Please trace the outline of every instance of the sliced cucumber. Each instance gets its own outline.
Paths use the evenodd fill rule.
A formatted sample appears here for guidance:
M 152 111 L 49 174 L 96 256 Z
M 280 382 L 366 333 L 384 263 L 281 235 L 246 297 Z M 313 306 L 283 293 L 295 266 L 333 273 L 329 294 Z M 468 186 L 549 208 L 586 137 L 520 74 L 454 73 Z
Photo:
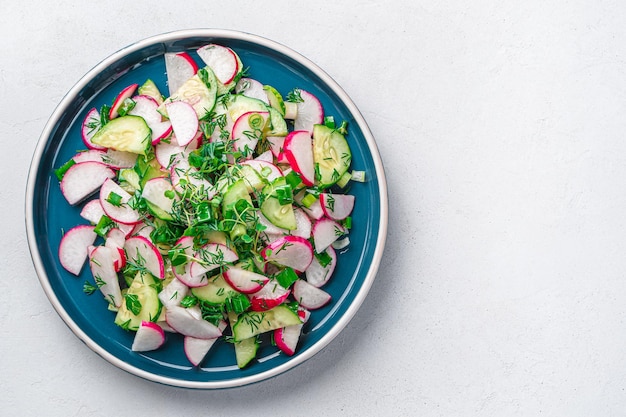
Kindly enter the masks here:
M 149 274 L 139 272 L 133 280 L 130 286 L 124 295 L 124 301 L 119 309 L 115 318 L 115 324 L 129 330 L 137 330 L 143 321 L 150 321 L 154 322 L 158 319 L 161 309 L 161 304 L 158 296 L 157 283 L 153 277 Z M 133 313 L 130 307 L 139 309 L 137 314 Z
M 242 341 L 256 336 L 260 334 L 280 328 L 292 325 L 301 324 L 302 322 L 297 313 L 289 307 L 285 305 L 279 305 L 269 310 L 261 312 L 251 311 L 246 312 L 240 315 L 235 323 L 232 327 L 234 341 Z
M 162 104 L 164 99 L 155 83 L 151 79 L 147 79 L 138 89 L 138 94 L 148 96 L 154 99 L 159 105 Z
M 271 107 L 275 109 L 279 112 L 283 118 L 285 114 L 285 104 L 282 96 L 273 86 L 269 85 L 264 85 L 263 89 L 264 89 L 268 98 Z
M 265 132 L 267 136 L 285 136 L 289 133 L 287 125 L 283 117 L 278 110 L 268 106 L 267 109 L 269 112 L 270 118 L 269 122 L 266 127 Z
M 246 367 L 250 362 L 256 358 L 257 352 L 260 344 L 255 336 L 250 338 L 240 341 L 234 343 L 235 353 L 237 364 L 240 369 Z
M 262 192 L 265 197 L 260 207 L 261 213 L 273 224 L 278 227 L 289 230 L 295 230 L 297 227 L 297 223 L 292 203 L 282 205 L 277 196 L 277 190 L 288 185 L 284 177 L 279 177 L 271 183 L 263 188 Z
M 324 125 L 314 125 L 313 132 L 313 153 L 317 179 L 321 187 L 326 188 L 336 183 L 348 169 L 350 165 L 352 156 L 350 148 L 344 136 L 336 130 L 330 128 Z
M 204 117 L 214 109 L 217 98 L 218 82 L 213 72 L 210 67 L 206 67 L 199 70 L 197 74 L 188 79 L 177 91 L 165 100 L 165 101 L 158 109 L 160 113 L 166 116 L 165 104 L 174 101 L 184 101 L 193 107 L 199 119 Z
M 236 181 L 227 188 L 223 196 L 222 207 L 223 214 L 227 217 L 227 212 L 234 210 L 238 201 L 245 200 L 252 207 L 252 200 L 248 192 L 245 180 L 242 178 Z M 246 234 L 246 227 L 242 224 L 237 224 L 230 230 L 230 238 L 234 240 L 236 238 L 242 235 Z
M 227 112 L 234 123 L 242 114 L 249 112 L 254 112 L 267 111 L 268 106 L 263 101 L 240 94 L 230 95 L 227 101 L 224 102 Z
M 223 304 L 233 290 L 231 286 L 227 283 L 221 274 L 208 279 L 208 284 L 200 287 L 195 287 L 191 289 L 192 294 L 199 299 L 214 304 Z
M 139 116 L 127 115 L 112 119 L 106 124 L 93 136 L 91 140 L 94 144 L 115 150 L 129 152 L 142 155 L 145 155 L 148 149 L 151 145 L 151 131 L 144 119 Z

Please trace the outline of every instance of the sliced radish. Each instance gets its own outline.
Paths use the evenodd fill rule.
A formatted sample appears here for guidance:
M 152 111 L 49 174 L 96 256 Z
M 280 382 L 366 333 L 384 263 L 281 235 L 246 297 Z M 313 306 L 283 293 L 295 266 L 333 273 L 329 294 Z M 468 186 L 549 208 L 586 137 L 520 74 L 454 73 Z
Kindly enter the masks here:
M 217 338 L 209 339 L 201 339 L 185 335 L 183 344 L 185 353 L 188 359 L 194 366 L 198 366 L 206 356 L 209 351 L 214 344 Z M 225 321 L 221 321 L 218 325 L 218 329 L 223 332 L 227 325 Z
M 283 174 L 277 166 L 272 163 L 260 160 L 255 159 L 251 160 L 242 161 L 241 165 L 249 166 L 255 170 L 259 177 L 265 181 L 266 183 L 270 183 L 276 179 L 283 176 Z
M 235 86 L 235 93 L 240 94 L 263 101 L 267 105 L 269 105 L 269 101 L 266 92 L 265 92 L 263 84 L 256 80 L 249 78 L 244 77 L 239 80 Z
M 319 288 L 326 284 L 331 278 L 337 263 L 337 256 L 333 247 L 329 246 L 325 251 L 330 257 L 330 262 L 324 266 L 321 265 L 317 257 L 314 257 L 311 263 L 305 272 L 306 281 L 312 285 Z
M 139 352 L 151 351 L 159 348 L 165 343 L 165 334 L 162 328 L 158 324 L 143 320 L 135 335 L 131 348 L 132 351 Z
M 100 189 L 100 202 L 106 214 L 113 220 L 119 223 L 128 224 L 135 224 L 139 222 L 141 217 L 140 213 L 128 205 L 128 201 L 132 198 L 132 196 L 111 179 L 107 179 L 102 185 Z M 114 204 L 109 201 L 109 199 L 114 196 L 119 196 L 120 198 L 119 204 Z
M 306 186 L 313 186 L 315 179 L 315 171 L 313 155 L 313 148 L 312 139 L 308 131 L 300 130 L 289 133 L 284 142 L 283 149 L 286 158 L 293 170 L 300 174 L 303 182 Z
M 194 287 L 206 285 L 206 279 L 205 274 L 219 268 L 237 261 L 238 257 L 236 253 L 225 245 L 217 243 L 209 243 L 201 248 L 195 255 L 196 260 L 190 263 L 190 274 L 189 281 L 185 282 L 189 287 Z
M 260 290 L 269 282 L 269 278 L 263 275 L 239 267 L 233 266 L 224 271 L 223 276 L 227 283 L 236 290 L 241 293 L 248 294 L 252 294 L 257 292 Z
M 233 141 L 234 149 L 242 153 L 245 159 L 251 159 L 254 151 L 258 142 L 262 137 L 263 131 L 269 119 L 269 112 L 247 112 L 238 117 L 233 126 L 231 137 Z
M 340 194 L 320 193 L 320 204 L 326 216 L 334 220 L 343 220 L 350 215 L 354 207 L 355 198 L 354 195 L 348 194 Z
M 95 108 L 91 108 L 83 121 L 81 131 L 83 143 L 87 146 L 88 149 L 97 150 L 106 150 L 106 148 L 102 146 L 94 144 L 91 139 L 99 129 L 101 126 L 101 120 L 99 111 Z
M 293 284 L 293 297 L 305 308 L 311 310 L 318 309 L 329 303 L 332 298 L 330 294 L 323 290 L 312 285 L 304 280 L 300 279 Z
M 60 263 L 69 272 L 77 276 L 79 275 L 86 260 L 88 255 L 88 249 L 95 241 L 97 236 L 94 231 L 95 227 L 87 225 L 80 225 L 72 228 L 65 233 L 61 240 L 58 253 Z
M 169 308 L 172 306 L 179 306 L 184 297 L 188 295 L 189 289 L 186 285 L 176 278 L 173 278 L 168 285 L 165 286 L 158 296 L 160 300 L 164 307 Z
M 303 323 L 276 329 L 274 331 L 274 340 L 278 348 L 284 353 L 290 356 L 294 355 L 301 335 L 303 326 L 307 322 L 310 315 L 310 311 L 300 308 L 297 312 Z
M 294 120 L 294 130 L 304 130 L 312 134 L 313 130 L 313 125 L 323 123 L 324 115 L 323 107 L 318 99 L 312 94 L 299 88 L 297 91 L 302 99 L 302 101 L 297 103 L 297 114 Z
M 97 285 L 100 289 L 106 300 L 112 305 L 118 308 L 122 305 L 122 297 L 119 280 L 115 266 L 115 261 L 114 256 L 118 251 L 106 246 L 97 246 L 90 254 L 90 268 Z
M 212 184 L 208 180 L 204 179 L 202 175 L 197 168 L 190 166 L 186 158 L 183 158 L 172 166 L 170 175 L 172 184 L 175 190 L 182 194 L 188 186 L 184 187 L 180 181 L 184 179 L 184 183 L 195 187 L 195 190 L 202 193 L 206 193 L 206 199 L 209 200 L 215 195 L 216 191 Z
M 176 242 L 173 248 L 177 250 L 182 250 L 183 254 L 189 259 L 192 259 L 195 254 L 194 245 L 194 238 L 191 236 L 183 236 Z M 191 282 L 190 270 L 191 262 L 188 261 L 181 265 L 173 266 L 172 269 L 174 276 L 186 286 L 189 287 L 187 283 Z
M 312 234 L 316 252 L 319 253 L 323 252 L 329 246 L 338 239 L 345 234 L 345 228 L 337 222 L 331 219 L 324 217 L 315 222 L 312 229 Z
M 197 50 L 198 56 L 203 60 L 205 64 L 211 68 L 220 82 L 224 85 L 231 83 L 239 70 L 239 63 L 236 55 L 230 48 L 215 44 L 210 44 L 202 47 Z
M 312 228 L 312 224 L 310 219 L 308 215 L 300 208 L 295 208 L 294 212 L 296 220 L 296 229 L 291 231 L 292 235 L 301 237 L 307 239 L 311 237 Z
M 127 262 L 144 267 L 155 277 L 163 280 L 165 276 L 164 269 L 164 261 L 159 251 L 153 243 L 143 236 L 134 236 L 126 240 L 124 247 L 126 252 Z
M 105 213 L 98 199 L 93 199 L 85 204 L 80 212 L 80 216 L 94 225 L 97 224 Z
M 173 130 L 171 122 L 168 120 L 155 124 L 151 127 L 152 133 L 151 141 L 152 145 L 156 145 L 160 143 L 164 139 L 170 136 Z
M 75 163 L 90 162 L 98 162 L 105 163 L 106 155 L 106 151 L 100 150 L 95 150 L 91 149 L 93 150 L 82 151 L 73 156 L 72 159 Z
M 288 162 L 284 154 L 283 146 L 284 146 L 285 137 L 275 136 L 267 136 L 266 139 L 270 145 L 270 149 L 276 159 L 277 163 L 281 164 L 282 163 L 288 163 Z
M 107 179 L 115 178 L 115 172 L 103 163 L 99 162 L 88 161 L 88 162 L 77 163 L 70 167 L 64 175 L 60 185 L 61 191 L 64 196 L 70 205 L 74 205 L 79 203 L 91 195 L 99 189 Z
M 133 97 L 133 101 L 135 102 L 135 106 L 130 110 L 128 114 L 133 115 L 139 116 L 143 118 L 151 129 L 152 129 L 155 124 L 161 123 L 162 119 L 161 114 L 157 110 L 159 105 L 155 99 L 149 96 L 145 95 L 137 95 Z
M 126 264 L 126 255 L 124 250 L 124 246 L 126 238 L 125 232 L 118 228 L 111 228 L 106 236 L 105 246 L 113 250 L 113 255 L 115 270 L 118 271 L 122 269 Z
M 113 119 L 118 117 L 119 113 L 118 113 L 123 104 L 126 99 L 132 97 L 138 87 L 138 84 L 132 84 L 122 90 L 115 99 L 109 111 L 109 119 Z
M 273 164 L 274 160 L 274 158 L 271 150 L 267 150 L 256 157 L 254 159 L 255 161 L 271 163 Z
M 150 240 L 151 233 L 155 230 L 154 226 L 152 224 L 148 224 L 142 221 L 134 225 L 134 226 L 130 234 L 130 235 L 135 236 L 142 236 L 149 240 Z
M 170 95 L 174 94 L 187 80 L 197 73 L 198 67 L 196 63 L 190 55 L 184 51 L 180 53 L 165 53 L 164 57 L 166 68 L 167 82 Z
M 262 257 L 267 261 L 290 267 L 297 271 L 305 271 L 311 262 L 313 257 L 313 249 L 311 243 L 306 239 L 299 237 L 290 235 L 277 240 L 265 247 L 261 252 Z
M 166 110 L 175 136 L 178 144 L 181 146 L 185 146 L 191 142 L 196 136 L 199 127 L 197 114 L 193 107 L 189 104 L 183 101 L 173 101 L 165 104 Z
M 166 322 L 177 332 L 185 336 L 189 336 L 202 339 L 213 339 L 221 336 L 223 334 L 218 327 L 207 321 L 195 317 L 184 308 L 179 306 L 172 306 L 167 309 L 165 314 Z
M 270 282 L 258 291 L 250 295 L 251 310 L 256 311 L 265 311 L 273 308 L 283 303 L 288 297 L 292 290 L 286 289 L 276 282 Z
M 176 194 L 170 180 L 162 177 L 156 177 L 158 178 L 153 178 L 147 181 L 144 186 L 142 192 L 142 197 L 152 204 L 169 214 L 172 212 L 173 206 L 176 199 Z
M 172 166 L 174 164 L 181 160 L 183 156 L 186 152 L 186 148 L 178 145 L 177 143 L 159 142 L 155 147 L 155 157 L 161 166 L 165 169 L 170 169 Z

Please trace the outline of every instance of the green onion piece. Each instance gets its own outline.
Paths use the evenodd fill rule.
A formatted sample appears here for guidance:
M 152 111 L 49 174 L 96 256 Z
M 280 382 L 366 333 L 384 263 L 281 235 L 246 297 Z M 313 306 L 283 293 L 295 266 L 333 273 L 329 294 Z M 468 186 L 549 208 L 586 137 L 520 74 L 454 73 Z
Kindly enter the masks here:
M 60 167 L 54 171 L 55 175 L 60 182 L 63 178 L 63 177 L 69 168 L 70 168 L 77 163 L 72 159 L 71 159 L 65 163 Z
M 122 103 L 118 111 L 119 116 L 124 116 L 128 114 L 135 106 L 136 102 L 130 98 L 126 98 Z
M 139 300 L 137 295 L 135 294 L 128 294 L 128 293 L 124 295 L 126 307 L 135 315 L 137 315 L 141 312 L 142 306 L 141 302 Z
M 348 184 L 351 179 L 352 179 L 352 175 L 348 172 L 346 172 L 340 177 L 336 184 L 338 186 L 341 188 L 345 188 Z
M 309 208 L 318 200 L 317 197 L 316 197 L 312 194 L 307 193 L 307 195 L 302 199 L 302 203 L 304 207 Z
M 121 206 L 122 202 L 122 196 L 114 192 L 110 192 L 106 200 L 114 206 L 118 207 Z
M 185 308 L 193 307 L 194 306 L 198 303 L 198 299 L 194 296 L 190 295 L 186 295 L 181 301 L 181 303 L 180 305 Z
M 323 122 L 323 124 L 327 127 L 331 129 L 335 129 L 336 126 L 335 121 L 333 116 L 325 116 Z
M 274 189 L 275 193 L 275 194 L 278 200 L 281 205 L 285 205 L 293 203 L 293 191 L 291 186 L 287 185 Z
M 352 218 L 353 217 L 349 216 L 345 218 L 342 223 L 343 223 L 343 226 L 347 229 L 351 229 L 352 225 Z
M 249 308 L 251 304 L 248 298 L 245 294 L 237 293 L 226 299 L 226 310 L 238 314 L 245 312 Z
M 348 122 L 344 120 L 340 126 L 337 130 L 340 134 L 345 135 L 348 133 L 347 130 L 347 128 Z
M 324 251 L 320 253 L 315 253 L 315 256 L 317 260 L 322 267 L 326 267 L 332 261 L 332 257 L 330 256 L 328 252 Z
M 295 282 L 299 279 L 295 271 L 291 267 L 287 267 L 274 276 L 276 280 L 283 288 L 288 288 Z
M 212 213 L 211 207 L 209 202 L 204 201 L 200 203 L 199 203 L 196 208 L 196 219 L 198 223 L 203 223 L 211 220 L 212 216 L 211 211 Z
M 107 234 L 109 230 L 115 226 L 115 224 L 112 219 L 105 215 L 103 215 L 95 226 L 94 231 L 96 234 L 104 238 Z
M 285 176 L 285 180 L 288 185 L 292 187 L 292 189 L 296 189 L 298 185 L 302 184 L 302 180 L 300 176 L 296 171 L 292 170 L 286 175 Z
M 352 171 L 351 178 L 353 181 L 358 182 L 365 182 L 366 180 L 366 176 L 365 171 Z

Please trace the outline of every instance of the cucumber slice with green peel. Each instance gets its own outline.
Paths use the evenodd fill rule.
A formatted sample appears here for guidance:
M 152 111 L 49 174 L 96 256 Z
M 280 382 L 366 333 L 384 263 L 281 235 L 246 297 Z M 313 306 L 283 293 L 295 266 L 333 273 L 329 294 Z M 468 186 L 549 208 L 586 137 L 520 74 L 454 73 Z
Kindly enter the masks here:
M 284 117 L 286 109 L 285 108 L 285 103 L 282 96 L 273 86 L 269 85 L 264 85 L 263 88 L 264 89 L 271 107 L 275 109 L 279 112 L 282 117 Z
M 203 301 L 218 305 L 224 304 L 226 300 L 230 295 L 233 290 L 225 280 L 221 274 L 209 279 L 207 285 L 191 288 L 191 292 L 194 296 Z
M 240 94 L 234 94 L 225 99 L 223 103 L 227 113 L 234 122 L 242 115 L 249 112 L 262 112 L 267 111 L 268 107 L 263 101 Z
M 242 199 L 246 201 L 252 206 L 252 200 L 248 192 L 248 189 L 246 185 L 245 180 L 242 178 L 236 181 L 229 186 L 226 190 L 223 195 L 222 206 L 224 212 L 230 209 L 232 209 L 237 202 Z
M 265 197 L 260 207 L 261 213 L 273 224 L 278 227 L 289 230 L 293 230 L 297 228 L 297 224 L 294 209 L 292 203 L 282 204 L 278 194 L 282 190 L 288 186 L 284 177 L 279 177 L 263 188 L 262 192 Z
M 247 339 L 234 343 L 235 352 L 236 360 L 238 368 L 242 369 L 252 362 L 256 357 L 258 349 L 260 344 L 255 336 L 251 338 Z
M 269 310 L 261 312 L 251 311 L 246 312 L 240 315 L 235 323 L 232 327 L 234 341 L 242 341 L 256 336 L 263 333 L 291 325 L 301 324 L 302 322 L 298 314 L 289 307 L 285 305 L 280 305 Z
M 268 106 L 267 109 L 270 117 L 269 122 L 266 127 L 265 132 L 266 136 L 285 136 L 289 133 L 287 125 L 283 117 L 277 109 Z
M 159 317 L 161 310 L 161 304 L 158 295 L 157 287 L 159 285 L 151 275 L 139 272 L 135 277 L 127 291 L 123 295 L 124 300 L 115 317 L 115 324 L 127 330 L 137 330 L 140 326 L 142 321 L 146 321 L 155 322 Z
M 126 115 L 111 120 L 99 129 L 91 139 L 94 144 L 115 150 L 129 152 L 141 155 L 145 155 L 151 144 L 151 138 L 152 132 L 143 118 L 138 116 Z
M 208 66 L 200 69 L 195 75 L 190 78 L 173 94 L 164 101 L 158 108 L 159 112 L 165 116 L 167 115 L 165 104 L 175 101 L 184 101 L 193 107 L 199 119 L 201 119 L 214 109 L 217 98 L 218 83 L 214 73 Z
M 330 128 L 324 125 L 314 125 L 313 132 L 313 153 L 316 170 L 316 179 L 321 187 L 326 188 L 334 184 L 346 173 L 350 166 L 352 154 L 349 146 L 344 136 L 336 130 Z
M 159 105 L 162 104 L 164 99 L 155 83 L 151 79 L 147 79 L 142 85 L 138 87 L 138 94 L 148 96 L 153 98 Z

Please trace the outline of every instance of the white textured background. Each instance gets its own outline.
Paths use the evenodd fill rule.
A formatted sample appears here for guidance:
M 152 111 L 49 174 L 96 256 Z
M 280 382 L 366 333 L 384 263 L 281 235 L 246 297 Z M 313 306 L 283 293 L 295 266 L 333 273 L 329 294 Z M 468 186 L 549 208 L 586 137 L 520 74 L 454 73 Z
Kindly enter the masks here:
M 94 2 L 3 0 L 0 21 L 0 129 L 2 135 L 0 205 L 0 416 L 163 416 L 168 415 L 345 416 L 621 416 L 626 414 L 626 5 L 620 1 L 367 1 L 122 1 Z M 224 391 L 192 391 L 156 385 L 120 371 L 91 352 L 64 325 L 42 292 L 29 256 L 24 227 L 24 193 L 31 156 L 46 121 L 63 95 L 96 63 L 130 43 L 161 32 L 200 27 L 237 29 L 265 36 L 293 48 L 320 65 L 343 86 L 363 112 L 379 144 L 389 181 L 390 221 L 386 253 L 377 278 L 360 312 L 333 343 L 307 363 L 266 383 Z

